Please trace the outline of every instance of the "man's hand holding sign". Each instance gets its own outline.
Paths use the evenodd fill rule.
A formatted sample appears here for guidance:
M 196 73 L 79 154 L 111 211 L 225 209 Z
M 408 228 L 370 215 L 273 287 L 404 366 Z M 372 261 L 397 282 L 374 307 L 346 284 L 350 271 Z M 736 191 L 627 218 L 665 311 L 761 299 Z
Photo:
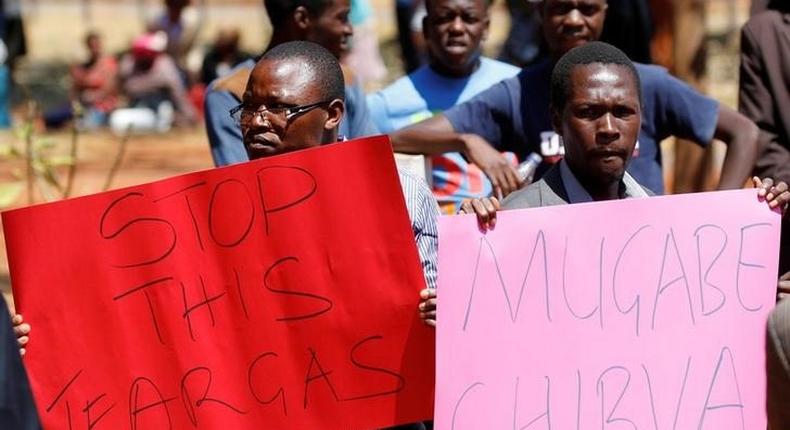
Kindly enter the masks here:
M 629 60 L 615 48 L 602 44 L 588 44 L 571 51 L 559 61 L 552 76 L 553 124 L 565 141 L 566 157 L 539 181 L 501 202 L 507 211 L 497 213 L 500 204 L 494 199 L 470 202 L 463 209 L 478 216 L 445 218 L 440 221 L 440 276 L 437 343 L 437 389 L 436 424 L 438 429 L 515 428 L 576 428 L 580 427 L 753 429 L 765 427 L 765 323 L 775 298 L 780 213 L 790 199 L 786 184 L 755 180 L 759 190 L 647 198 L 650 193 L 625 172 L 641 121 L 638 79 Z

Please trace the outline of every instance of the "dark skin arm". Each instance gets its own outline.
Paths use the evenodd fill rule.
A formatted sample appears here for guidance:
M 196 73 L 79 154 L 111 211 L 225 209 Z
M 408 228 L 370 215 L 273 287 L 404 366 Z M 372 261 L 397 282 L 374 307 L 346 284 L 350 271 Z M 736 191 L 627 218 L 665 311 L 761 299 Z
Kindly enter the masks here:
M 736 189 L 742 188 L 750 174 L 759 154 L 758 135 L 759 129 L 751 120 L 736 111 L 721 104 L 714 137 L 724 142 L 728 146 L 718 187 L 719 190 Z
M 390 135 L 392 146 L 397 153 L 435 155 L 450 152 L 462 152 L 468 160 L 478 166 L 486 175 L 492 183 L 495 195 L 503 197 L 518 189 L 521 182 L 515 169 L 504 156 L 478 135 L 457 133 L 447 118 L 440 114 L 426 120 L 395 132 Z

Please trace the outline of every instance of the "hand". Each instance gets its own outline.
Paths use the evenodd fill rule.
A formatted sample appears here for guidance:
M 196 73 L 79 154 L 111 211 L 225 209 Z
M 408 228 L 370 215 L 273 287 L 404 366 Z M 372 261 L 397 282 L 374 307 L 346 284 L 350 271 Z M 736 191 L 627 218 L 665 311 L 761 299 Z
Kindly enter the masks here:
M 501 208 L 498 200 L 494 197 L 467 200 L 462 203 L 459 213 L 466 214 L 471 214 L 473 213 L 477 215 L 480 228 L 483 231 L 491 230 L 495 227 L 496 221 L 496 212 Z
M 420 316 L 425 324 L 432 327 L 436 327 L 436 290 L 432 288 L 427 288 L 420 291 L 420 298 L 421 300 L 419 306 Z
M 20 355 L 24 356 L 26 352 L 25 347 L 29 341 L 29 334 L 31 330 L 30 324 L 24 323 L 22 315 L 18 314 L 13 316 L 12 321 L 14 334 L 16 335 L 18 344 L 20 349 Z
M 790 294 L 790 271 L 780 276 L 777 288 L 777 300 L 781 300 L 787 298 Z
M 780 208 L 783 215 L 790 201 L 790 193 L 788 190 L 788 186 L 786 183 L 781 181 L 775 185 L 773 179 L 769 178 L 765 178 L 761 179 L 757 177 L 752 177 L 755 187 L 759 189 L 758 196 L 763 197 L 771 209 Z
M 506 157 L 495 149 L 487 142 L 479 136 L 471 134 L 464 134 L 463 139 L 466 147 L 465 154 L 470 161 L 478 166 L 486 175 L 491 182 L 494 190 L 494 195 L 500 198 L 503 198 L 512 192 L 518 190 L 522 183 L 516 170 L 508 161 Z

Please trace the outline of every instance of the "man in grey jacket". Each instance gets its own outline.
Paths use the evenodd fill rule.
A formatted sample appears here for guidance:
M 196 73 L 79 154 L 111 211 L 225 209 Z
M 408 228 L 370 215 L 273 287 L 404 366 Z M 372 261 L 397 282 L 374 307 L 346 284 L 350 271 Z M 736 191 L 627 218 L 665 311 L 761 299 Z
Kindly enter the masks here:
M 482 229 L 494 228 L 497 210 L 539 207 L 608 200 L 648 197 L 654 193 L 641 185 L 626 172 L 641 126 L 641 98 L 639 76 L 633 64 L 623 52 L 613 46 L 600 42 L 591 42 L 570 50 L 556 64 L 551 77 L 551 118 L 554 129 L 564 142 L 565 155 L 562 161 L 555 165 L 538 181 L 509 195 L 501 204 L 493 197 L 468 201 L 463 204 L 460 212 L 477 214 Z M 775 185 L 771 179 L 755 179 L 755 185 L 761 189 L 760 194 L 771 208 L 786 207 L 790 199 L 787 183 L 780 182 Z M 421 315 L 430 326 L 435 324 L 436 306 L 435 291 L 422 290 L 420 307 Z

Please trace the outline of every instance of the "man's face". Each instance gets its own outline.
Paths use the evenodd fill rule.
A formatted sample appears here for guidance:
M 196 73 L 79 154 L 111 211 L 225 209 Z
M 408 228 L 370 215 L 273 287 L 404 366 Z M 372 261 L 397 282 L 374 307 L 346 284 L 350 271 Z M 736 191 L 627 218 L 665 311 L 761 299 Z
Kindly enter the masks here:
M 481 41 L 487 36 L 489 20 L 488 12 L 483 0 L 435 0 L 430 3 L 430 7 L 425 18 L 423 28 L 429 51 L 433 61 L 437 61 L 444 68 L 450 71 L 464 70 L 479 57 Z
M 553 58 L 559 58 L 573 48 L 588 42 L 598 40 L 602 32 L 607 5 L 606 0 L 545 0 L 542 7 L 543 23 L 543 33 Z
M 334 130 L 342 117 L 342 109 L 337 113 L 335 103 L 343 104 L 339 100 L 321 105 L 314 108 L 287 118 L 283 108 L 314 104 L 322 101 L 318 78 L 298 59 L 287 61 L 266 60 L 258 63 L 252 72 L 243 99 L 245 110 L 260 113 L 250 115 L 246 122 L 243 117 L 241 123 L 244 144 L 251 160 L 321 145 L 331 139 Z M 272 111 L 261 113 L 263 105 Z
M 348 18 L 350 11 L 350 4 L 349 0 L 334 0 L 330 5 L 326 7 L 320 15 L 311 18 L 310 25 L 305 39 L 323 46 L 338 58 L 349 50 L 350 39 L 353 34 L 353 30 Z
M 619 65 L 608 65 L 594 64 L 576 66 L 571 71 L 569 92 L 566 105 L 562 112 L 553 111 L 554 127 L 564 140 L 566 161 L 579 179 L 603 186 L 621 180 L 632 154 L 641 126 L 641 109 L 636 81 L 627 67 Z

